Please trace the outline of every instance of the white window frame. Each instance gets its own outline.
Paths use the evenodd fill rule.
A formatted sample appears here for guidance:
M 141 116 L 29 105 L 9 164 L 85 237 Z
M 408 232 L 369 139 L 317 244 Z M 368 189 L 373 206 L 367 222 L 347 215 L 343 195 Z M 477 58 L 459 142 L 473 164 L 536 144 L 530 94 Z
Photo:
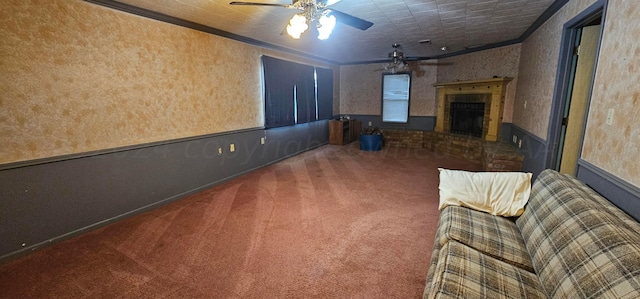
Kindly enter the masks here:
M 410 73 L 397 73 L 393 74 L 383 74 L 382 81 L 382 122 L 389 123 L 408 123 L 409 119 L 410 97 L 411 77 Z

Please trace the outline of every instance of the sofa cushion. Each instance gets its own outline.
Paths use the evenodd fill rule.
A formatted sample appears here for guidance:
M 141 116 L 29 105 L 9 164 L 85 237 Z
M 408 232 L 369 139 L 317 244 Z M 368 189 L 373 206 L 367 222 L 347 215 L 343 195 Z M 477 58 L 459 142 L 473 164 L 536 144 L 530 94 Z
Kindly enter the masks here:
M 620 220 L 627 228 L 631 230 L 640 232 L 640 223 L 635 219 L 625 212 L 603 197 L 595 191 L 585 184 L 574 177 L 566 174 L 562 174 L 567 178 L 572 182 L 573 182 L 576 187 L 574 190 L 585 197 L 591 198 L 595 202 L 599 203 L 604 207 L 606 211 L 610 212 L 615 219 Z
M 516 225 L 512 219 L 496 216 L 462 207 L 451 206 L 446 208 L 440 216 L 435 241 L 442 246 L 449 240 L 454 240 L 473 248 L 483 253 L 519 267 L 531 272 L 534 272 L 531 260 L 521 235 Z
M 494 258 L 455 241 L 449 241 L 441 248 L 432 283 L 425 288 L 424 298 L 547 298 L 547 297 L 535 274 Z
M 440 176 L 439 174 L 440 181 L 439 185 L 440 197 L 439 208 L 443 209 L 448 206 L 464 206 L 495 215 L 507 216 L 508 217 L 521 215 L 530 196 L 531 180 L 532 173 L 512 172 L 472 172 L 439 168 Z
M 440 249 L 450 240 L 454 240 L 496 258 L 530 272 L 534 272 L 528 252 L 518 230 L 512 219 L 492 215 L 463 207 L 449 206 L 442 211 L 440 215 L 427 275 L 427 286 L 431 283 L 438 261 Z
M 601 203 L 595 201 L 581 192 L 576 192 L 575 183 L 555 171 L 542 171 L 532 188 L 532 194 L 526 210 L 516 222 L 521 231 L 526 246 L 532 259 L 532 263 L 542 285 L 550 297 L 559 298 L 574 298 L 593 297 L 616 298 L 624 297 L 631 298 L 640 297 L 640 235 L 629 229 L 604 208 Z

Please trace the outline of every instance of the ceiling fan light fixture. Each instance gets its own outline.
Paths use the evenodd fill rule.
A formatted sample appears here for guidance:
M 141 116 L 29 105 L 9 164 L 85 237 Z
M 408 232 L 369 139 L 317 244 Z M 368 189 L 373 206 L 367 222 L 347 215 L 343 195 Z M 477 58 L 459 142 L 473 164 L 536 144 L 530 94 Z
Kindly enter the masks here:
M 295 39 L 299 39 L 302 33 L 304 33 L 308 28 L 307 20 L 305 16 L 301 14 L 295 14 L 291 19 L 289 23 L 286 28 L 287 33 L 293 38 Z
M 396 62 L 391 62 L 383 66 L 385 71 L 389 71 L 390 73 L 394 74 L 398 72 L 403 72 L 407 70 L 407 65 L 405 62 L 401 61 L 394 61 Z
M 340 22 L 344 24 L 361 30 L 365 30 L 371 27 L 373 23 L 334 9 L 328 7 L 342 0 L 291 0 L 291 4 L 259 2 L 233 1 L 228 4 L 233 5 L 262 6 L 278 7 L 297 10 L 302 12 L 292 17 L 285 29 L 288 34 L 295 39 L 299 39 L 304 32 L 309 28 L 310 24 L 314 24 L 319 32 L 318 38 L 322 40 L 327 39 L 331 34 L 336 22 Z
M 336 24 L 336 20 L 335 16 L 331 15 L 327 16 L 328 15 L 324 15 L 319 18 L 317 27 L 318 33 L 318 39 L 322 40 L 326 40 L 331 34 Z
M 402 45 L 395 43 L 391 46 L 395 49 L 393 51 L 388 53 L 388 57 L 392 59 L 390 62 L 384 65 L 384 70 L 394 73 L 406 71 L 408 67 L 405 61 L 403 53 L 400 49 Z

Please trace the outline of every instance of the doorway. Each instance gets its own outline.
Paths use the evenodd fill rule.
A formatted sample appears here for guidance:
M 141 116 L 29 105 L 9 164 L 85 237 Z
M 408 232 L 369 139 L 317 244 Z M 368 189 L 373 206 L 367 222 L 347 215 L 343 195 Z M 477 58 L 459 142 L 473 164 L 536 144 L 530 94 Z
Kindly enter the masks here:
M 579 160 L 582 148 L 594 76 L 596 68 L 602 28 L 604 7 L 603 1 L 600 1 L 565 25 L 558 71 L 550 128 L 550 156 L 548 167 L 565 174 L 576 175 Z
M 598 45 L 601 26 L 598 18 L 597 24 L 583 27 L 577 29 L 575 50 L 572 59 L 573 66 L 572 67 L 573 72 L 569 75 L 573 79 L 570 85 L 565 101 L 561 126 L 561 136 L 558 151 L 559 151 L 556 169 L 563 173 L 575 175 L 577 167 L 577 161 L 579 157 L 584 133 L 583 130 L 585 123 L 589 96 L 590 96 L 596 56 Z

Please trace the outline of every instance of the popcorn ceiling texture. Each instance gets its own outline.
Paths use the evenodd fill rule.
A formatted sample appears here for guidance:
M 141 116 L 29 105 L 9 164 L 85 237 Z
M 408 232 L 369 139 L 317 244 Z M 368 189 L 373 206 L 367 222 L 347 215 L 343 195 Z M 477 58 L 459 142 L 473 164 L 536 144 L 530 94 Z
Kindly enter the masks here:
M 76 0 L 16 1 L 4 2 L 0 15 L 0 105 L 0 164 L 125 146 L 263 126 L 263 117 L 260 55 L 279 56 L 263 49 L 213 35 L 141 17 Z
M 376 64 L 340 66 L 340 114 L 350 114 L 381 115 L 381 101 L 382 92 L 381 88 L 382 80 L 382 63 Z M 436 83 L 437 69 L 436 65 L 421 65 L 419 71 L 413 71 L 411 79 L 410 110 L 410 116 L 435 116 L 436 98 L 436 90 L 433 84 Z M 436 63 L 437 61 L 430 60 L 430 63 Z
M 512 122 L 513 106 L 518 78 L 518 71 L 520 55 L 520 44 L 517 44 L 483 51 L 475 52 L 469 54 L 440 59 L 441 66 L 438 67 L 437 82 L 442 83 L 457 81 L 475 80 L 491 78 L 494 76 L 503 77 L 510 77 L 514 79 L 507 84 L 503 114 L 503 122 Z
M 607 10 L 603 36 L 594 84 L 587 124 L 585 140 L 582 156 L 587 161 L 635 185 L 640 187 L 640 148 L 640 44 L 632 40 L 640 36 L 640 23 L 636 20 L 640 14 L 640 8 L 636 1 L 609 1 Z M 612 126 L 605 125 L 608 109 L 615 109 Z

